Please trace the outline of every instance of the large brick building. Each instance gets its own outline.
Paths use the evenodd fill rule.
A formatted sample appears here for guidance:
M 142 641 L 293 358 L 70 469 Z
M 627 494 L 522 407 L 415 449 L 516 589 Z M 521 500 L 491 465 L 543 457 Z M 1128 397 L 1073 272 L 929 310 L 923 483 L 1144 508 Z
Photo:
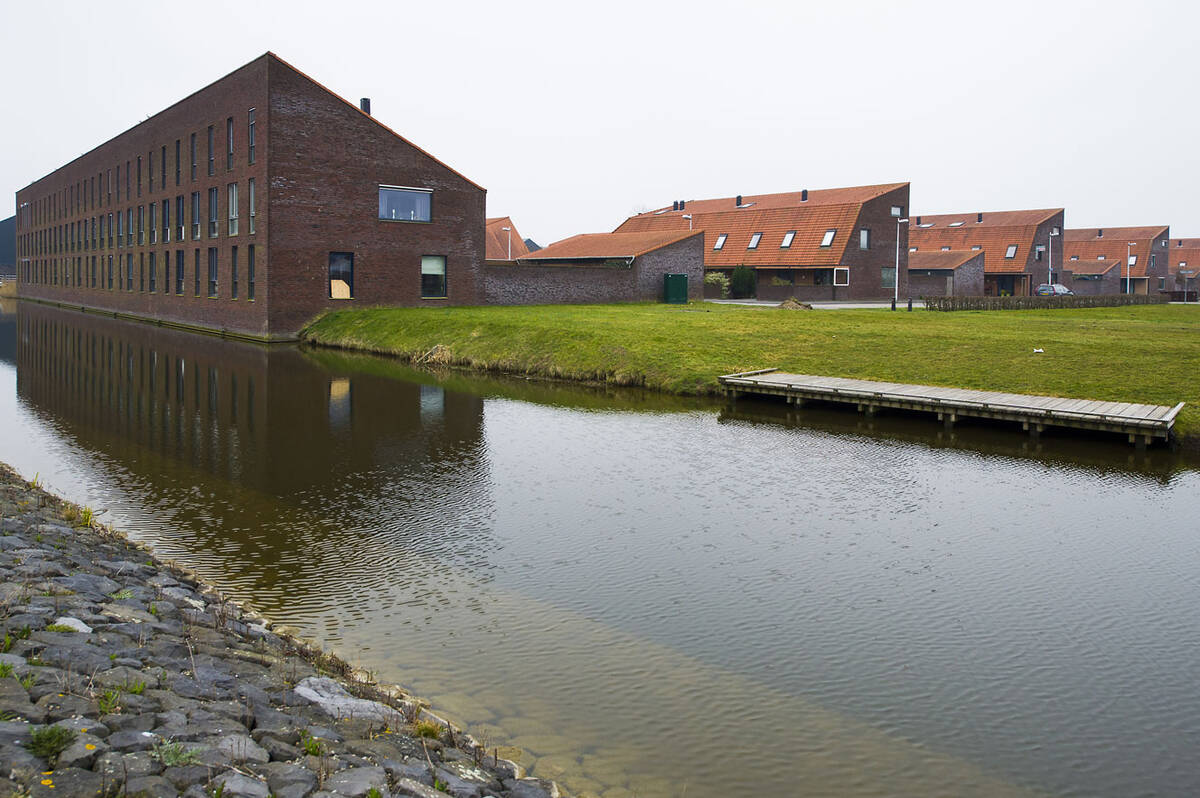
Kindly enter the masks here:
M 353 303 L 413 305 L 443 302 L 478 303 L 484 251 L 485 190 L 269 52 L 17 192 L 18 293 L 25 297 L 260 339 L 291 339 L 316 313 Z
M 947 252 L 982 252 L 984 257 L 983 294 L 991 296 L 1021 296 L 1033 294 L 1037 286 L 1048 281 L 1051 265 L 1056 272 L 1063 263 L 1063 235 L 1064 209 L 1050 209 L 923 215 L 913 216 L 910 221 L 909 246 L 912 253 Z
M 1066 267 L 1070 270 L 1072 262 L 1115 261 L 1122 264 L 1118 285 L 1120 293 L 1146 294 L 1169 290 L 1167 285 L 1169 252 L 1169 225 L 1160 226 L 1068 229 L 1064 234 L 1064 249 L 1067 260 Z
M 1179 238 L 1169 240 L 1169 273 L 1166 290 L 1180 292 L 1181 298 L 1186 290 L 1186 300 L 1195 300 L 1197 288 L 1200 284 L 1200 238 Z
M 627 218 L 615 231 L 620 233 L 693 229 L 704 233 L 704 270 L 729 274 L 740 265 L 755 270 L 758 298 L 779 301 L 791 296 L 803 300 L 888 300 L 895 294 L 896 263 L 899 259 L 899 297 L 907 298 L 907 226 L 896 224 L 908 211 L 909 183 L 881 185 L 685 201 Z

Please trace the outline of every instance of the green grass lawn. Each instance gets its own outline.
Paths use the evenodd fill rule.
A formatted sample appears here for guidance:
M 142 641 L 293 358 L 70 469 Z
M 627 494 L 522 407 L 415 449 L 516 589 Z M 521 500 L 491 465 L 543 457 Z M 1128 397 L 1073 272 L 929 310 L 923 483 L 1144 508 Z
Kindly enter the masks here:
M 531 375 L 634 385 L 680 394 L 715 393 L 719 374 L 772 367 L 794 372 L 1072 397 L 1162 404 L 1189 403 L 1176 424 L 1181 435 L 1200 436 L 1200 306 L 1165 305 L 1075 310 L 957 312 L 862 310 L 797 311 L 709 304 L 682 306 L 638 304 L 590 306 L 371 308 L 335 312 L 318 319 L 304 334 L 313 343 L 419 358 L 440 345 L 439 362 Z

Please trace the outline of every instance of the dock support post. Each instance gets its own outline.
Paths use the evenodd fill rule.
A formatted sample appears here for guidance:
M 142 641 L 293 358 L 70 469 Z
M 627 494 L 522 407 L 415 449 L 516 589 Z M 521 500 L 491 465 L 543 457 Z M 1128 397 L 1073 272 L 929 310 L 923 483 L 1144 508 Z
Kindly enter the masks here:
M 1030 433 L 1031 438 L 1038 439 L 1044 428 L 1043 424 L 1036 422 L 1026 421 L 1022 422 L 1023 428 Z
M 942 421 L 947 431 L 951 430 L 956 419 L 955 414 L 946 412 L 946 413 L 939 412 L 937 415 L 939 421 Z

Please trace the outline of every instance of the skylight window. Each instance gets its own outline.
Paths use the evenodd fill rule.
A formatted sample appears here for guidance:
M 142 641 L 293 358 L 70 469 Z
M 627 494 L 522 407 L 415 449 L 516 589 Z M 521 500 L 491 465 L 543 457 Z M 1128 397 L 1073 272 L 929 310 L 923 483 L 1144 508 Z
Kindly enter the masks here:
M 1136 265 L 1138 255 L 1129 255 L 1128 258 L 1128 266 L 1132 266 Z
M 721 233 L 723 234 L 719 234 L 714 245 L 713 250 L 716 251 L 721 250 L 723 247 L 727 238 L 727 234 Z
M 830 247 L 832 244 L 836 233 L 836 229 L 830 229 L 825 231 L 820 246 L 823 247 Z
M 918 227 L 923 228 L 929 228 L 933 227 L 933 223 L 923 223 L 918 225 Z
M 793 241 L 796 234 L 796 230 L 792 230 L 785 233 L 781 244 L 781 248 L 789 248 L 792 244 Z
M 762 236 L 762 232 L 754 232 L 751 237 L 747 249 L 756 249 Z
M 971 247 L 972 251 L 977 251 L 981 250 L 981 246 L 977 245 L 975 245 Z
M 1187 267 L 1187 261 L 1181 261 L 1178 266 L 1178 267 L 1182 269 Z
M 1006 259 L 1012 259 L 1015 257 L 1018 247 L 1017 245 L 1008 245 L 1005 256 Z
M 910 247 L 909 251 L 912 252 L 916 252 L 918 251 L 918 247 L 917 247 L 913 246 L 915 247 Z
M 1078 255 L 1075 255 L 1071 256 L 1070 260 L 1074 261 L 1078 261 L 1079 260 L 1079 256 Z
M 961 227 L 964 223 L 960 221 L 956 222 L 951 222 L 948 226 L 953 228 L 957 227 Z
M 1101 255 L 1097 257 L 1097 261 L 1098 260 L 1102 261 L 1106 259 L 1106 257 L 1105 255 Z

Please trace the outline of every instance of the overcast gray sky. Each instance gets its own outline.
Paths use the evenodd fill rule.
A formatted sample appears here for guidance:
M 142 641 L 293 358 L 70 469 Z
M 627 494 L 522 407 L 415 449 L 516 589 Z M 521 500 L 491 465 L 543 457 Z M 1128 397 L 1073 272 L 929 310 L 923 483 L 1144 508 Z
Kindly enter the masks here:
M 488 215 L 512 215 L 520 232 L 544 244 L 576 233 L 610 230 L 630 213 L 684 199 L 911 180 L 913 213 L 1064 206 L 1068 227 L 1171 224 L 1173 236 L 1200 236 L 1200 105 L 1200 4 L 1192 2 L 747 2 L 388 2 L 294 0 L 285 4 L 207 0 L 204 4 L 45 1 L 3 4 L 0 49 L 8 66 L 0 151 L 0 218 L 13 214 L 15 190 L 270 49 L 351 101 L 369 95 L 377 118 L 488 189 Z

